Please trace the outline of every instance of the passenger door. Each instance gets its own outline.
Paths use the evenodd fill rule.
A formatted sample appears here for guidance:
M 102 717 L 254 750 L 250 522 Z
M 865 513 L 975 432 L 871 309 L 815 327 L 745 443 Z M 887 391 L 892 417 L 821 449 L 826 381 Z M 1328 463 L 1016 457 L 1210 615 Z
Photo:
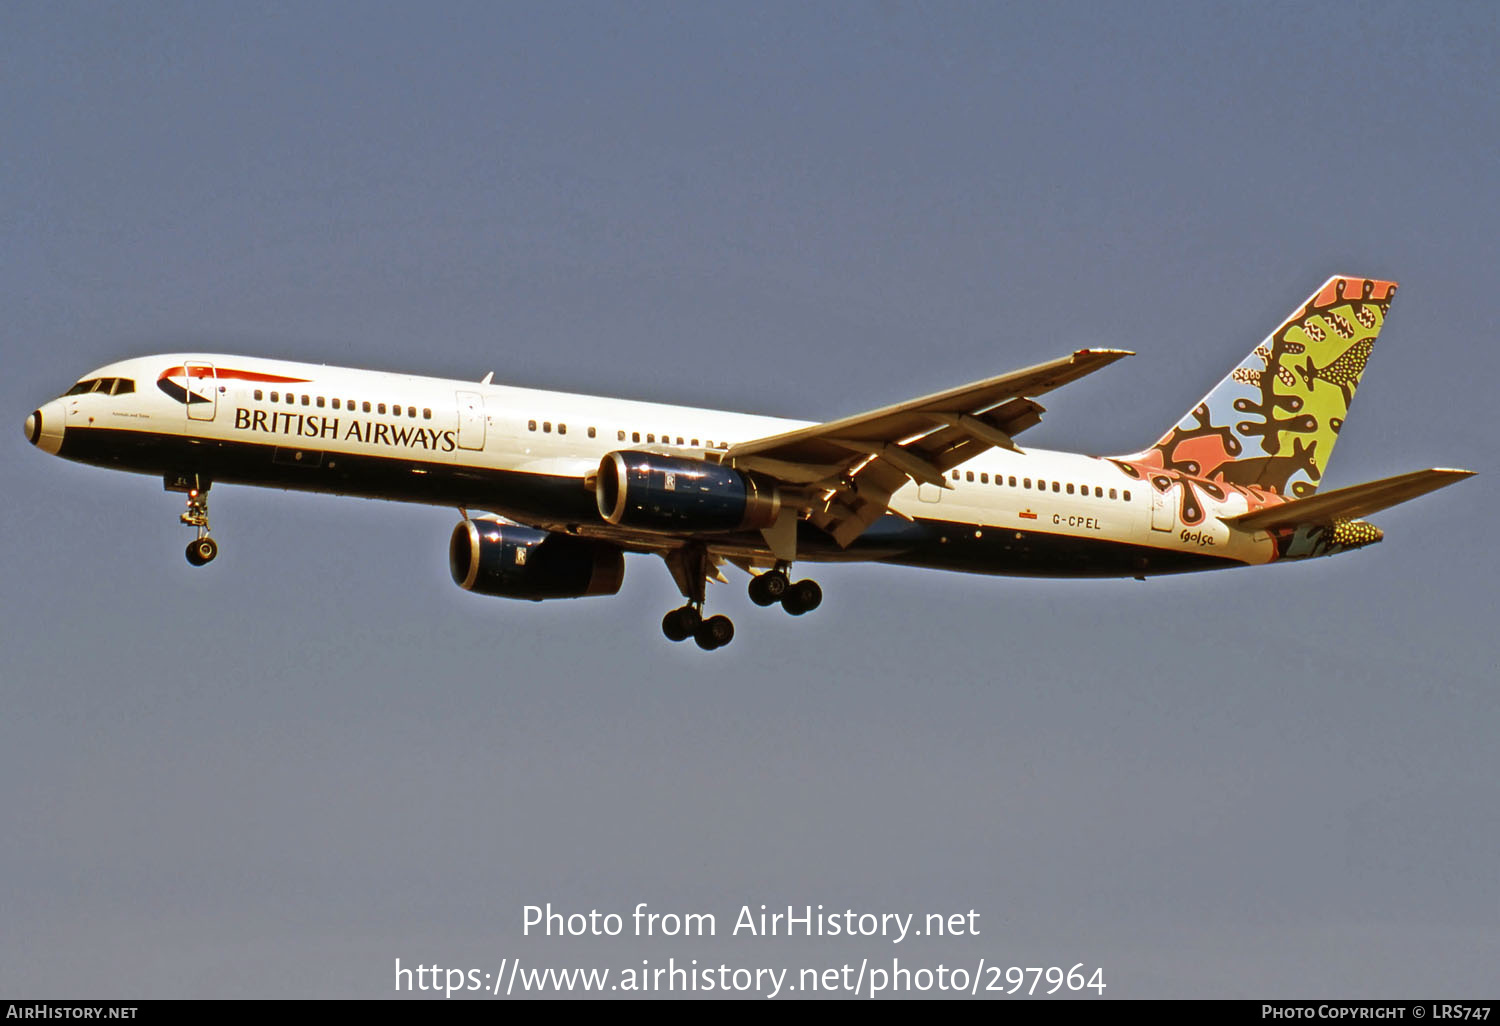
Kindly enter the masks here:
M 185 365 L 185 375 L 187 415 L 189 420 L 210 421 L 216 419 L 218 387 L 214 366 L 207 363 L 189 363 Z
M 483 450 L 485 442 L 486 422 L 484 399 L 479 393 L 469 392 L 456 392 L 458 412 L 458 447 L 462 449 L 475 450 Z

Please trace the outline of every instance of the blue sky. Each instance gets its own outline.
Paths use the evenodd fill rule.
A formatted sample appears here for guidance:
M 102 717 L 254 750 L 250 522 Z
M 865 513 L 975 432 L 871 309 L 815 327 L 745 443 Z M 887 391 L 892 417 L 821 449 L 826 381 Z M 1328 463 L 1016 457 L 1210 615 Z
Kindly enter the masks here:
M 13 421 L 0 496 L 0 773 L 5 778 L 0 994 L 377 998 L 392 992 L 392 963 L 621 965 L 675 957 L 818 968 L 864 957 L 1103 967 L 1111 996 L 1486 995 L 1500 954 L 1493 547 L 1481 527 L 1495 502 L 1491 382 L 1496 378 L 1497 13 L 1493 4 L 757 5 L 58 4 L 0 9 L 0 396 Z M 540 605 L 477 598 L 452 587 L 444 558 L 452 511 L 225 487 L 212 496 L 220 559 L 201 572 L 183 562 L 179 502 L 155 481 L 49 460 L 20 437 L 24 415 L 96 365 L 160 350 L 234 351 L 783 415 L 825 420 L 1100 344 L 1140 354 L 1052 395 L 1029 444 L 1111 454 L 1149 445 L 1319 283 L 1335 272 L 1402 282 L 1327 478 L 1340 485 L 1435 464 L 1480 470 L 1478 478 L 1380 516 L 1382 546 L 1301 565 L 1142 582 L 1030 582 L 865 566 L 814 569 L 827 598 L 803 619 L 753 608 L 738 577 L 710 594 L 740 633 L 713 657 L 662 641 L 656 624 L 678 598 L 659 560 L 632 557 L 621 597 Z M 591 941 L 522 937 L 522 906 L 733 912 L 747 904 L 982 914 L 980 936 L 910 945 L 838 940 Z

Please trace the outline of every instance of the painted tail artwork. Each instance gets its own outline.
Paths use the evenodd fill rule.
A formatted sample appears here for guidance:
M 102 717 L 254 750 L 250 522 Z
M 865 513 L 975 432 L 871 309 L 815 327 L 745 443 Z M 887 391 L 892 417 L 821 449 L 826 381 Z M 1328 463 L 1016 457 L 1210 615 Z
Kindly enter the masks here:
M 1153 504 L 1153 527 L 1174 517 L 1185 527 L 1204 525 L 1213 509 L 1245 509 L 1218 519 L 1241 530 L 1264 531 L 1276 547 L 1277 558 L 1305 558 L 1359 547 L 1381 540 L 1381 530 L 1357 518 L 1466 478 L 1472 472 L 1436 467 L 1318 494 L 1318 489 L 1376 339 L 1384 325 L 1397 287 L 1395 282 L 1336 275 L 1322 285 L 1154 445 L 1144 451 L 1112 460 L 1125 475 L 1148 485 Z
M 1150 449 L 1129 459 L 1135 462 L 1231 485 L 1252 486 L 1287 497 L 1308 497 L 1316 491 L 1396 289 L 1396 283 L 1338 276 L 1331 278 Z

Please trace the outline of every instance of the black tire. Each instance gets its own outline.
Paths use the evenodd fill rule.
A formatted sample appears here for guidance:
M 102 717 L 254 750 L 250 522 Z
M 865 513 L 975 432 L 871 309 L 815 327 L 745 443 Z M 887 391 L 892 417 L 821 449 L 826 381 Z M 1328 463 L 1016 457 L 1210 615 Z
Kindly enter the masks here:
M 773 604 L 776 600 L 767 593 L 764 575 L 754 577 L 749 581 L 748 594 L 752 602 L 758 606 L 764 607 Z
M 672 642 L 680 642 L 686 640 L 692 633 L 682 621 L 681 609 L 673 609 L 663 616 L 661 627 L 664 635 Z
M 218 549 L 216 542 L 211 538 L 196 539 L 188 544 L 186 551 L 186 557 L 189 563 L 194 566 L 202 566 L 210 562 L 216 557 Z
M 706 651 L 711 651 L 728 644 L 733 638 L 734 630 L 732 622 L 726 616 L 718 615 L 702 621 L 694 633 L 694 638 L 699 647 Z
M 805 579 L 791 586 L 781 600 L 783 608 L 790 614 L 799 616 L 811 611 L 821 604 L 822 598 L 821 589 L 814 580 Z
M 778 570 L 773 570 L 752 578 L 749 587 L 749 596 L 756 605 L 764 607 L 772 605 L 782 600 L 789 586 L 785 573 Z
M 804 612 L 809 612 L 819 607 L 823 599 L 823 593 L 817 582 L 810 579 L 805 579 L 796 583 L 795 588 L 799 595 L 799 602 Z
M 727 616 L 717 615 L 705 620 L 705 625 L 715 637 L 716 647 L 721 647 L 730 643 L 734 636 L 734 627 L 732 622 Z

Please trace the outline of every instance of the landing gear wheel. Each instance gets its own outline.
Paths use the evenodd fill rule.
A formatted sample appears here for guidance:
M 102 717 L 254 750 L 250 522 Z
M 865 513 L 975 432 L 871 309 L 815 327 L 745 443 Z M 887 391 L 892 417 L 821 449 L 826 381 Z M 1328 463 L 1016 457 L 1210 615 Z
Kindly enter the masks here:
M 685 606 L 670 611 L 663 617 L 662 628 L 664 635 L 673 642 L 681 642 L 694 635 L 701 622 L 701 615 L 692 606 Z
M 205 536 L 189 543 L 186 550 L 187 561 L 194 566 L 202 566 L 213 560 L 217 555 L 218 547 L 215 541 L 210 537 Z
M 710 651 L 727 645 L 734 637 L 734 628 L 732 622 L 727 616 L 717 615 L 702 621 L 694 632 L 695 641 L 702 650 Z
M 186 557 L 191 566 L 202 566 L 213 560 L 218 553 L 218 546 L 209 535 L 210 528 L 208 512 L 207 491 L 210 484 L 195 474 L 191 479 L 192 486 L 187 488 L 187 499 L 186 510 L 180 516 L 180 522 L 196 529 L 196 538 L 186 547 Z M 168 490 L 181 490 L 178 481 L 187 475 L 168 475 Z
M 820 586 L 812 579 L 804 579 L 790 586 L 782 597 L 781 603 L 786 612 L 792 615 L 802 615 L 815 609 L 822 603 L 822 592 Z
M 749 597 L 758 606 L 770 606 L 781 600 L 789 588 L 789 583 L 785 573 L 777 568 L 752 578 L 749 587 Z

